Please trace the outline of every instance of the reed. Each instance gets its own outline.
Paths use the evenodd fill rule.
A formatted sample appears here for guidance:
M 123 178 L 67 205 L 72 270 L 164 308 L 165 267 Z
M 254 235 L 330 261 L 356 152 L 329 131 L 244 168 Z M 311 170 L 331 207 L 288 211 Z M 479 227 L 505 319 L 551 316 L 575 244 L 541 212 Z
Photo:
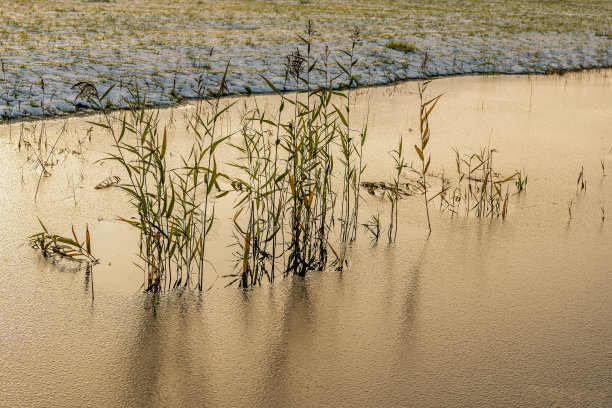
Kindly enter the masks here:
M 427 66 L 429 61 L 428 53 L 425 53 L 421 66 L 421 73 L 424 79 L 417 82 L 420 104 L 419 123 L 420 135 L 420 146 L 415 144 L 414 147 L 421 162 L 421 169 L 416 171 L 421 179 L 420 184 L 424 195 L 426 212 L 429 231 L 431 234 L 431 225 L 429 211 L 429 201 L 427 197 L 428 186 L 427 181 L 427 174 L 431 161 L 431 155 L 427 156 L 427 161 L 425 158 L 426 152 L 426 148 L 429 142 L 431 132 L 429 124 L 429 117 L 442 95 L 439 95 L 426 101 L 426 90 L 433 80 L 428 78 Z
M 350 124 L 350 90 L 356 83 L 351 73 L 356 61 L 354 54 L 358 39 L 358 30 L 351 34 L 351 48 L 343 54 L 349 58 L 349 68 L 334 59 L 335 64 L 345 76 L 350 89 L 344 93 L 334 91 L 336 77 L 330 74 L 330 52 L 327 47 L 319 59 L 314 58 L 311 53 L 313 38 L 316 31 L 309 21 L 303 36 L 299 36 L 303 52 L 298 48 L 286 58 L 286 80 L 297 90 L 290 96 L 263 77 L 272 91 L 281 98 L 276 111 L 267 112 L 257 106 L 244 115 L 240 143 L 233 145 L 240 155 L 238 162 L 232 164 L 242 174 L 231 183 L 238 194 L 235 205 L 234 228 L 237 272 L 228 276 L 243 286 L 259 285 L 263 277 L 273 282 L 277 269 L 281 268 L 282 273 L 303 276 L 310 270 L 324 270 L 328 264 L 328 249 L 337 257 L 332 263 L 340 269 L 346 265 L 346 246 L 355 239 L 358 216 L 360 178 L 364 168 L 362 161 L 363 147 L 367 130 L 365 126 L 356 138 Z M 337 252 L 328 238 L 338 220 L 341 251 Z M 313 70 L 325 78 L 324 84 L 314 84 L 310 74 Z M 341 191 L 335 193 L 333 186 L 334 177 L 340 178 Z M 335 218 L 336 203 L 340 204 L 340 216 Z M 337 161 L 342 164 L 336 173 L 334 165 Z
M 355 51 L 356 47 L 360 40 L 360 30 L 356 27 L 350 35 L 350 49 L 341 52 L 350 59 L 347 68 L 335 58 L 336 65 L 346 76 L 348 83 L 344 111 L 335 105 L 332 105 L 344 127 L 338 127 L 341 150 L 340 162 L 344 167 L 343 184 L 344 182 L 341 198 L 341 216 L 340 214 L 342 252 L 340 263 L 340 268 L 344 259 L 348 243 L 354 241 L 358 225 L 359 195 L 361 176 L 365 168 L 362 161 L 363 149 L 367 136 L 367 119 L 357 139 L 352 136 L 354 132 L 351 128 L 351 88 L 358 85 L 357 80 L 353 74 L 353 69 L 357 62 Z
M 240 134 L 242 143 L 231 145 L 241 154 L 239 162 L 231 164 L 244 174 L 231 182 L 238 195 L 235 206 L 236 210 L 233 220 L 235 225 L 234 237 L 236 241 L 239 272 L 232 276 L 236 277 L 230 284 L 238 280 L 243 287 L 261 283 L 262 277 L 266 276 L 270 282 L 274 280 L 276 269 L 282 255 L 282 249 L 277 257 L 277 245 L 283 226 L 283 204 L 286 198 L 284 193 L 285 173 L 279 175 L 278 153 L 280 125 L 274 125 L 276 132 L 267 134 L 275 137 L 267 137 L 264 125 L 268 120 L 266 114 L 257 107 L 244 118 Z M 279 107 L 279 116 L 283 110 Z M 241 225 L 245 221 L 246 226 Z
M 397 149 L 393 150 L 391 153 L 392 160 L 394 161 L 394 166 L 396 171 L 395 176 L 392 182 L 392 186 L 390 191 L 387 191 L 387 197 L 391 205 L 389 229 L 388 230 L 388 238 L 390 243 L 396 240 L 398 225 L 398 204 L 400 197 L 400 180 L 403 170 L 408 167 L 403 154 L 403 139 L 400 135 L 400 137 Z
M 510 194 L 509 183 L 513 181 L 517 191 L 513 194 L 519 194 L 525 190 L 528 176 L 521 169 L 506 177 L 495 170 L 493 157 L 497 150 L 488 146 L 481 149 L 480 152 L 462 156 L 458 150 L 454 148 L 458 180 L 455 186 L 443 181 L 443 190 L 437 194 L 443 196 L 441 208 L 455 214 L 459 214 L 461 203 L 465 203 L 464 210 L 466 215 L 473 214 L 477 217 L 505 217 L 508 211 Z M 452 191 L 452 196 L 447 192 Z
M 381 231 L 380 212 L 376 215 L 371 215 L 371 219 L 364 223 L 362 225 L 366 231 L 370 233 L 373 241 L 377 242 L 380 236 Z
M 158 111 L 146 109 L 147 101 L 137 84 L 129 90 L 130 96 L 126 103 L 129 109 L 118 118 L 118 131 L 110 115 L 106 110 L 104 100 L 113 87 L 100 97 L 95 92 L 87 92 L 85 97 L 102 115 L 105 121 L 93 124 L 107 130 L 113 138 L 115 151 L 109 154 L 107 160 L 118 162 L 127 175 L 125 183 L 113 180 L 127 194 L 138 215 L 138 220 L 120 218 L 139 231 L 139 266 L 145 274 L 145 288 L 149 291 L 156 291 L 166 288 L 193 285 L 202 291 L 206 258 L 206 239 L 214 220 L 214 207 L 209 202 L 218 186 L 217 179 L 225 176 L 217 170 L 215 151 L 229 136 L 217 136 L 217 125 L 222 114 L 232 105 L 221 108 L 220 99 L 226 89 L 227 67 L 213 100 L 206 100 L 210 109 L 203 115 L 199 109 L 190 125 L 197 136 L 188 156 L 181 158 L 181 165 L 176 168 L 170 168 L 167 161 L 167 129 L 159 130 Z M 84 89 L 95 87 L 81 84 L 81 97 Z

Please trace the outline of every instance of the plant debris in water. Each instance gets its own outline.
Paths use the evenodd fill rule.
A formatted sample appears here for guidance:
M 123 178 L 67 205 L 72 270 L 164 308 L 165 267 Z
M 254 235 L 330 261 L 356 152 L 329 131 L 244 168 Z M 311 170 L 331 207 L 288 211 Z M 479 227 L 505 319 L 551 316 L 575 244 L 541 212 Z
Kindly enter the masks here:
M 95 186 L 95 189 L 105 189 L 116 185 L 121 181 L 121 177 L 114 175 L 116 176 L 110 176 Z

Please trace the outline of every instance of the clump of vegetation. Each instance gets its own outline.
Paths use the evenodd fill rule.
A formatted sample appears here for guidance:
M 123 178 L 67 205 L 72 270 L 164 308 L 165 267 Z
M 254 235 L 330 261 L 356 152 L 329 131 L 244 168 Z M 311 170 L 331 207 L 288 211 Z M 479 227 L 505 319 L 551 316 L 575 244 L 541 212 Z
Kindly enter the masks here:
M 190 124 L 196 135 L 196 139 L 188 156 L 181 158 L 182 165 L 176 168 L 169 168 L 167 161 L 167 130 L 160 131 L 158 125 L 158 112 L 147 110 L 146 94 L 142 94 L 137 84 L 130 92 L 130 99 L 125 101 L 129 108 L 115 123 L 105 109 L 104 100 L 112 88 L 99 98 L 96 93 L 85 91 L 85 97 L 97 110 L 101 111 L 105 122 L 94 124 L 107 130 L 114 140 L 115 153 L 109 153 L 108 160 L 119 163 L 127 175 L 127 182 L 119 184 L 119 178 L 113 178 L 104 185 L 115 184 L 127 193 L 138 215 L 138 220 L 120 218 L 140 232 L 139 248 L 140 266 L 144 273 L 146 290 L 157 291 L 166 287 L 187 286 L 194 282 L 197 288 L 202 289 L 205 261 L 206 239 L 214 220 L 214 211 L 209 202 L 218 186 L 217 179 L 225 176 L 218 171 L 214 156 L 216 148 L 227 139 L 229 135 L 218 137 L 216 128 L 220 117 L 230 106 L 221 109 L 220 99 L 226 89 L 227 66 L 225 73 L 219 84 L 214 99 L 206 100 L 210 108 L 204 113 L 199 109 Z M 92 87 L 80 84 L 81 92 Z
M 221 106 L 221 98 L 226 92 L 228 65 L 216 91 L 206 90 L 203 82 L 198 85 L 199 103 L 189 124 L 196 137 L 190 152 L 177 168 L 169 166 L 167 159 L 168 134 L 159 128 L 158 111 L 148 109 L 147 97 L 137 85 L 128 89 L 130 95 L 124 102 L 128 109 L 113 117 L 106 110 L 106 98 L 114 86 L 100 96 L 93 84 L 81 82 L 73 86 L 80 91 L 76 99 L 86 99 L 93 108 L 101 112 L 103 121 L 93 124 L 106 130 L 112 136 L 115 150 L 107 157 L 122 167 L 125 175 L 108 177 L 97 188 L 118 187 L 127 193 L 138 217 L 122 220 L 139 231 L 139 265 L 144 272 L 146 290 L 155 291 L 193 284 L 202 291 L 206 257 L 206 241 L 214 220 L 214 200 L 231 192 L 221 190 L 217 180 L 226 178 L 238 194 L 234 219 L 239 271 L 231 276 L 243 286 L 259 284 L 264 276 L 272 281 L 277 270 L 302 276 L 308 271 L 326 269 L 330 249 L 336 258 L 333 262 L 340 270 L 346 263 L 346 246 L 355 239 L 358 222 L 359 188 L 363 171 L 362 153 L 367 127 L 359 133 L 351 129 L 350 108 L 350 91 L 357 83 L 353 73 L 355 48 L 359 41 L 358 29 L 351 33 L 351 48 L 343 53 L 350 58 L 346 67 L 334 59 L 337 68 L 345 75 L 349 90 L 345 93 L 334 91 L 336 76 L 332 76 L 328 49 L 319 59 L 310 55 L 314 29 L 310 22 L 301 40 L 306 52 L 299 49 L 287 57 L 286 82 L 290 80 L 298 91 L 290 98 L 265 78 L 271 89 L 282 97 L 277 112 L 270 113 L 257 107 L 244 115 L 239 142 L 231 144 L 242 156 L 234 165 L 243 175 L 233 180 L 218 170 L 214 151 L 232 135 L 222 131 L 218 125 L 220 117 L 234 105 Z M 339 221 L 341 252 L 334 249 L 328 235 Z M 324 84 L 312 84 L 309 74 L 315 70 L 327 78 Z M 337 193 L 332 187 L 332 181 L 338 175 L 342 187 Z M 334 175 L 334 162 L 340 162 L 340 174 Z M 341 209 L 339 218 L 335 213 L 337 202 Z
M 215 199 L 235 193 L 234 227 L 236 272 L 227 276 L 243 287 L 258 285 L 265 280 L 272 282 L 277 274 L 304 276 L 308 272 L 333 266 L 340 270 L 347 266 L 347 248 L 356 238 L 358 225 L 362 225 L 377 242 L 381 233 L 380 213 L 359 224 L 360 186 L 371 192 L 382 191 L 392 205 L 388 233 L 389 243 L 397 240 L 399 198 L 417 193 L 423 194 L 429 230 L 431 234 L 429 202 L 439 196 L 441 208 L 457 214 L 461 202 L 465 202 L 466 214 L 474 213 L 479 217 L 506 216 L 510 189 L 504 185 L 515 179 L 518 193 L 525 188 L 527 177 L 521 171 L 505 178 L 493 170 L 493 149 L 488 147 L 477 154 L 463 157 L 456 151 L 459 182 L 455 187 L 442 175 L 441 190 L 431 198 L 429 181 L 438 177 L 430 172 L 431 157 L 427 149 L 431 137 L 430 116 L 441 96 L 429 97 L 428 55 L 424 55 L 418 87 L 419 99 L 419 140 L 414 146 L 420 162 L 418 169 L 411 167 L 419 178 L 410 182 L 401 181 L 407 165 L 401 136 L 397 147 L 391 154 L 396 170 L 391 184 L 361 182 L 364 171 L 363 153 L 367 132 L 367 118 L 361 131 L 351 125 L 351 90 L 358 85 L 354 73 L 356 48 L 360 41 L 359 30 L 350 33 L 350 47 L 342 52 L 347 61 L 343 64 L 326 48 L 321 56 L 311 54 L 315 28 L 309 21 L 299 47 L 286 58 L 285 86 L 281 89 L 262 76 L 272 91 L 280 97 L 279 106 L 269 111 L 257 106 L 243 114 L 240 131 L 230 134 L 220 126 L 221 118 L 235 103 L 222 104 L 222 96 L 227 94 L 228 65 L 220 82 L 210 87 L 207 76 L 200 76 L 197 91 L 199 98 L 195 112 L 188 122 L 196 137 L 188 154 L 181 157 L 178 167 L 168 163 L 168 131 L 159 127 L 158 111 L 149 108 L 147 96 L 138 85 L 128 88 L 129 96 L 123 102 L 128 109 L 111 116 L 107 98 L 114 85 L 100 96 L 93 84 L 82 82 L 73 85 L 79 92 L 75 100 L 84 99 L 101 114 L 102 121 L 93 124 L 106 130 L 113 139 L 113 150 L 107 158 L 122 167 L 122 176 L 110 176 L 97 185 L 97 190 L 117 186 L 128 195 L 136 217 L 122 220 L 139 231 L 139 266 L 144 274 L 144 289 L 155 292 L 178 287 L 195 287 L 202 291 L 207 265 L 206 244 L 215 219 Z M 43 225 L 44 232 L 32 237 L 38 248 L 67 256 L 78 255 L 90 257 L 89 231 L 85 243 L 48 234 Z M 232 179 L 218 169 L 215 153 L 224 144 L 233 147 L 241 156 L 231 165 L 240 173 Z M 222 190 L 218 183 L 222 179 L 228 180 L 233 190 Z M 312 71 L 325 79 L 323 83 L 315 83 L 311 78 Z M 346 93 L 334 90 L 340 84 L 349 85 Z M 284 91 L 288 84 L 297 92 L 290 94 Z M 328 251 L 336 258 L 329 262 Z
M 92 249 L 90 232 L 86 224 L 85 238 L 82 242 L 78 238 L 72 226 L 72 238 L 50 233 L 39 218 L 42 231 L 29 237 L 29 241 L 32 248 L 40 250 L 44 257 L 48 257 L 57 256 L 61 258 L 73 260 L 79 262 L 84 263 L 86 267 L 86 277 L 91 283 L 92 302 L 94 299 L 93 266 L 99 263 L 99 259 L 93 256 Z
M 269 86 L 281 99 L 277 112 L 268 113 L 257 107 L 246 115 L 241 132 L 241 143 L 233 145 L 240 153 L 240 162 L 232 164 L 242 172 L 242 176 L 231 183 L 239 193 L 234 216 L 237 264 L 238 271 L 230 276 L 243 287 L 260 284 L 263 276 L 272 282 L 279 267 L 286 274 L 305 275 L 308 270 L 324 270 L 328 264 L 328 248 L 337 257 L 332 263 L 341 269 L 345 264 L 346 245 L 355 238 L 358 216 L 359 184 L 363 168 L 361 160 L 366 131 L 364 127 L 358 138 L 354 137 L 350 125 L 350 89 L 357 83 L 352 75 L 352 68 L 355 64 L 354 51 L 358 41 L 358 30 L 351 33 L 351 49 L 344 54 L 350 57 L 350 67 L 345 67 L 336 60 L 337 65 L 348 78 L 349 89 L 346 94 L 333 91 L 334 80 L 329 71 L 329 50 L 325 51 L 320 60 L 312 58 L 311 51 L 314 28 L 309 21 L 301 38 L 305 53 L 298 49 L 287 57 L 286 70 L 286 81 L 291 81 L 297 90 L 291 99 L 264 77 Z M 343 251 L 337 252 L 328 238 L 336 221 L 340 223 L 340 242 Z M 341 162 L 341 190 L 337 192 L 332 189 L 335 161 Z M 327 79 L 323 86 L 312 86 L 310 71 L 318 71 Z M 335 216 L 336 202 L 341 206 L 340 217 Z
M 506 177 L 494 170 L 494 164 L 493 157 L 497 150 L 486 146 L 480 152 L 463 156 L 455 149 L 458 183 L 452 190 L 452 197 L 448 192 L 451 188 L 450 183 L 441 193 L 443 204 L 443 209 L 447 210 L 454 214 L 458 214 L 461 203 L 465 203 L 465 215 L 472 213 L 479 217 L 505 217 L 508 211 L 510 193 L 508 183 L 515 181 L 517 195 L 525 189 L 527 177 L 523 171 L 517 171 Z
M 374 241 L 377 242 L 380 236 L 381 230 L 380 213 L 376 214 L 378 215 L 371 215 L 371 219 L 367 221 L 368 222 L 362 224 L 366 231 L 370 232 Z
M 527 176 L 523 170 L 519 170 L 517 171 L 516 172 L 516 179 L 515 183 L 518 193 L 519 193 L 523 192 L 526 188 L 527 182 Z
M 56 255 L 62 257 L 86 262 L 90 266 L 99 263 L 99 260 L 92 255 L 91 244 L 90 232 L 86 225 L 85 240 L 82 242 L 78 239 L 73 226 L 72 231 L 72 238 L 65 237 L 55 234 L 51 234 L 39 218 L 42 231 L 29 237 L 30 244 L 34 249 L 39 249 L 44 257 L 47 257 Z
M 415 44 L 402 41 L 397 41 L 393 39 L 386 43 L 386 48 L 405 53 L 416 53 L 418 50 Z
M 370 195 L 375 195 L 380 194 L 384 195 L 396 191 L 396 187 L 391 183 L 387 183 L 383 181 L 377 182 L 365 181 L 361 183 L 361 186 L 367 190 Z M 419 192 L 419 188 L 416 183 L 408 181 L 409 182 L 400 182 L 397 187 L 397 191 L 400 198 L 411 196 Z

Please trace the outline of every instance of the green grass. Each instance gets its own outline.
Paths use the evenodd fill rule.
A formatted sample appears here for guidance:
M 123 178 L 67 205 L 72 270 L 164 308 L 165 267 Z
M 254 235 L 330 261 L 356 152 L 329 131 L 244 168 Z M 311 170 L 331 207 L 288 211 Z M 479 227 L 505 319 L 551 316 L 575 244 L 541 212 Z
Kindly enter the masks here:
M 387 48 L 397 51 L 405 53 L 416 53 L 418 50 L 415 45 L 416 44 L 401 41 L 391 40 L 386 45 Z

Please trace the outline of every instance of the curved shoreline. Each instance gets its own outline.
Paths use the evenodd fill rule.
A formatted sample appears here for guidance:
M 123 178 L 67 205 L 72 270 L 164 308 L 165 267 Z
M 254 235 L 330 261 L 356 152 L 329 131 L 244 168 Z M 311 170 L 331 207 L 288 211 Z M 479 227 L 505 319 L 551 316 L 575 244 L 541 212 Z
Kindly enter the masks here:
M 535 72 L 513 73 L 502 72 L 492 73 L 465 73 L 459 74 L 437 75 L 430 77 L 441 79 L 452 78 L 475 77 L 492 77 L 496 76 L 503 77 L 515 76 L 519 77 L 524 76 L 561 76 L 569 74 L 579 74 L 585 72 L 612 70 L 612 63 L 606 66 L 557 70 L 550 72 Z M 85 117 L 90 117 L 101 113 L 100 111 L 89 109 L 82 109 L 74 112 L 64 112 L 57 114 L 37 115 L 31 115 L 14 117 L 8 118 L 0 117 L 0 126 L 15 124 L 17 122 L 36 122 L 46 120 L 55 120 Z M 147 107 L 151 109 L 171 109 L 186 106 L 203 99 L 195 97 L 185 97 L 175 103 L 156 105 L 155 102 L 148 102 Z M 371 88 L 392 87 L 418 80 L 418 77 L 411 77 L 390 82 L 370 84 L 351 88 L 351 90 L 361 90 Z M 263 92 L 241 93 L 232 93 L 224 94 L 221 99 L 245 97 L 273 95 L 277 93 L 273 91 L 265 91 Z M 114 106 L 107 111 L 110 112 L 124 111 L 128 109 L 127 107 Z M 288 89 L 282 92 L 290 95 L 296 91 L 293 89 Z M 338 91 L 346 91 L 348 87 L 333 87 Z

